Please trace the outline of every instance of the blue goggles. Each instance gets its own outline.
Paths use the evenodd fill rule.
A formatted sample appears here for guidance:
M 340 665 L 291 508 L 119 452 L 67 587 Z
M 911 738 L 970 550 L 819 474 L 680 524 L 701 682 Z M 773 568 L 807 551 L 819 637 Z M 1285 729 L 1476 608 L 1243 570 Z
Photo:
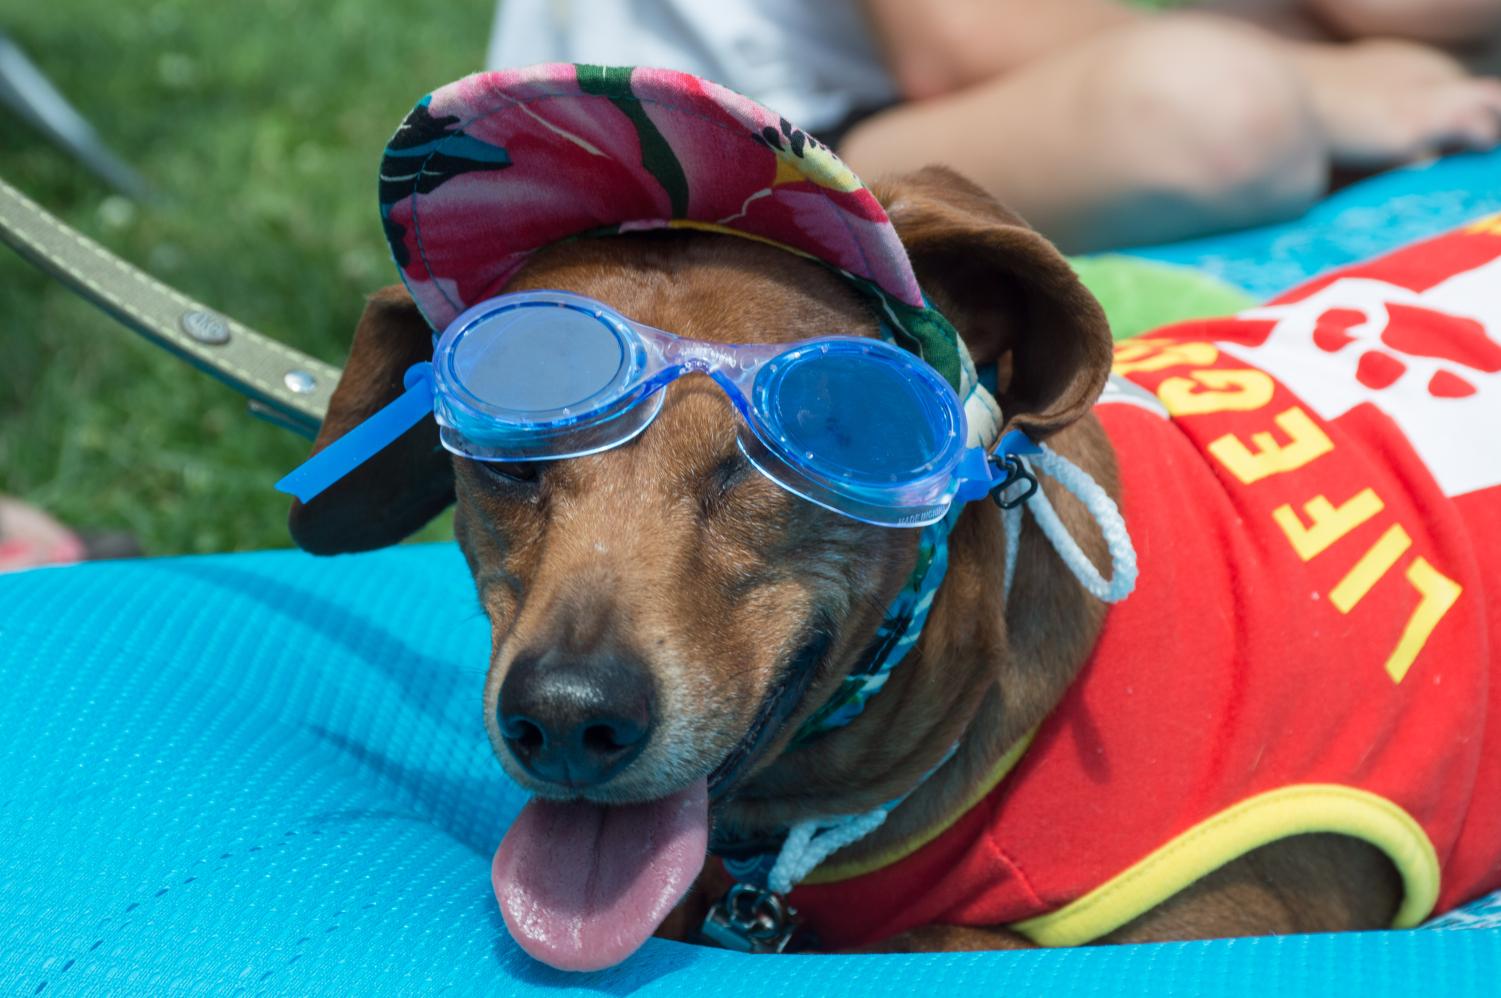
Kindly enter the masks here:
M 1035 452 L 1036 446 L 1018 431 L 1007 434 L 993 459 L 980 447 L 968 447 L 964 407 L 949 383 L 919 357 L 878 339 L 832 335 L 788 344 L 735 345 L 684 338 L 628 319 L 601 302 L 571 293 L 551 290 L 506 294 L 477 304 L 457 317 L 438 338 L 431 363 L 416 364 L 405 374 L 406 393 L 315 455 L 275 486 L 308 502 L 430 414 L 436 419 L 444 448 L 467 459 L 496 462 L 550 461 L 594 454 L 629 442 L 649 425 L 663 406 L 663 387 L 689 373 L 703 374 L 717 382 L 743 418 L 738 444 L 747 460 L 769 480 L 806 500 L 863 522 L 889 526 L 922 526 L 942 519 L 954 503 L 984 497 L 1007 485 L 1020 469 L 1012 454 Z

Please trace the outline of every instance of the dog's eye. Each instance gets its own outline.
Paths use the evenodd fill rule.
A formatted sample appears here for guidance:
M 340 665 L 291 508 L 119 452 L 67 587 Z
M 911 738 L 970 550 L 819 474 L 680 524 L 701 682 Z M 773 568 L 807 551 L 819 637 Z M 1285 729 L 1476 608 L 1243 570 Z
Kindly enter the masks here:
M 737 486 L 748 480 L 753 469 L 748 460 L 737 450 L 718 462 L 708 473 L 704 481 L 702 499 L 706 512 L 711 510 L 726 499 Z
M 729 491 L 746 479 L 752 469 L 751 463 L 737 450 L 727 456 L 716 465 L 711 475 L 711 482 L 715 489 L 721 493 Z
M 474 461 L 470 463 L 477 466 L 486 477 L 506 485 L 529 485 L 537 482 L 547 462 L 508 462 Z

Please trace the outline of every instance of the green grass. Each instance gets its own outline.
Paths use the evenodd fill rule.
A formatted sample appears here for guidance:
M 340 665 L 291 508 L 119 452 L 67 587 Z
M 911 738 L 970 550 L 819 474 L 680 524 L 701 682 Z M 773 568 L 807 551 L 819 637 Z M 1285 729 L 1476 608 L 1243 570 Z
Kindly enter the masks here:
M 111 194 L 7 112 L 0 111 L 0 175 L 65 221 L 195 298 L 330 362 L 341 363 L 365 294 L 396 278 L 382 239 L 375 202 L 375 174 L 383 144 L 415 99 L 437 86 L 479 68 L 493 4 L 488 0 L 444 4 L 440 17 L 409 6 L 352 0 L 218 4 L 173 0 L 145 3 L 69 0 L 65 3 L 9 5 L 3 26 L 106 137 L 161 192 L 157 202 L 136 206 Z M 122 329 L 0 246 L 0 491 L 32 500 L 78 529 L 129 529 L 152 555 L 288 546 L 285 500 L 271 484 L 306 455 L 306 441 L 249 416 L 237 395 Z
M 143 206 L 115 197 L 41 138 L 0 111 L 0 174 L 67 222 L 191 296 L 330 362 L 341 363 L 365 294 L 396 279 L 377 220 L 375 175 L 383 143 L 414 101 L 433 88 L 481 67 L 492 0 L 459 0 L 432 17 L 407 6 L 355 0 L 230 4 L 161 0 L 147 5 L 99 0 L 49 4 L 10 5 L 2 25 L 121 153 L 153 183 L 161 197 Z M 249 417 L 239 396 L 126 331 L 0 247 L 0 491 L 31 500 L 80 530 L 130 530 L 151 555 L 287 547 L 286 501 L 271 485 L 306 455 L 306 441 Z M 1187 316 L 1229 311 L 1245 298 L 1205 277 L 1123 257 L 1078 263 L 1121 335 Z M 424 540 L 448 535 L 445 518 L 422 534 Z

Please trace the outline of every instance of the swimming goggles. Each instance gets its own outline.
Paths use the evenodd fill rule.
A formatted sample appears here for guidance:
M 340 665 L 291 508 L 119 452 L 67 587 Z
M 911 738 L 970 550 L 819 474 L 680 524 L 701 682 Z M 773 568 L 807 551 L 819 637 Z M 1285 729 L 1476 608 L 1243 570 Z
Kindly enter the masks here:
M 432 359 L 406 371 L 404 394 L 315 455 L 276 485 L 307 503 L 431 413 L 439 426 L 442 445 L 454 454 L 477 461 L 522 462 L 577 458 L 623 445 L 642 432 L 662 409 L 665 386 L 688 373 L 705 374 L 718 384 L 743 418 L 737 441 L 745 457 L 764 477 L 806 500 L 865 523 L 920 527 L 942 519 L 954 503 L 996 495 L 998 500 L 1025 471 L 1013 454 L 1037 453 L 1037 446 L 1017 431 L 1006 434 L 993 457 L 981 447 L 968 447 L 964 407 L 948 382 L 918 356 L 876 338 L 829 335 L 793 343 L 735 345 L 686 338 L 630 320 L 601 302 L 576 294 L 549 290 L 507 294 L 483 301 L 459 315 L 438 338 Z

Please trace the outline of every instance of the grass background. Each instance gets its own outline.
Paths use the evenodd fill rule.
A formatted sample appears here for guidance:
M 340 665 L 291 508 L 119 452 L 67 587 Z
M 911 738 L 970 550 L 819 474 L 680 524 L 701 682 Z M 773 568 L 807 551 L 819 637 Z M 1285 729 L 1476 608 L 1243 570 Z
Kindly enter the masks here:
M 405 5 L 336 0 L 315 4 L 286 0 L 231 4 L 160 0 L 149 3 L 67 0 L 63 3 L 6 4 L 3 27 L 121 154 L 151 181 L 160 196 L 144 206 L 114 196 L 19 120 L 0 109 L 0 175 L 71 225 L 193 297 L 330 362 L 341 363 L 365 293 L 396 279 L 378 224 L 375 174 L 383 144 L 410 106 L 431 88 L 481 67 L 493 4 L 488 0 L 449 2 L 436 17 Z M 306 455 L 306 441 L 247 415 L 241 398 L 85 305 L 0 246 L 0 491 L 33 501 L 79 530 L 122 529 L 135 533 L 149 554 L 287 547 L 286 500 L 271 484 Z
M 493 0 L 456 0 L 436 17 L 369 0 L 266 0 L 253 4 L 68 0 L 49 4 L 7 4 L 0 24 L 120 153 L 154 185 L 159 197 L 141 206 L 113 194 L 9 113 L 0 109 L 0 175 L 69 224 L 205 304 L 330 362 L 341 364 L 365 294 L 397 279 L 377 221 L 376 174 L 380 153 L 401 117 L 424 92 L 482 67 Z M 287 547 L 286 500 L 271 485 L 306 456 L 305 440 L 249 416 L 240 397 L 113 322 L 0 247 L 0 492 L 30 500 L 80 531 L 127 530 L 153 555 Z M 1223 313 L 1245 304 L 1244 296 L 1205 277 L 1125 257 L 1075 262 L 1122 336 L 1175 318 Z M 418 539 L 449 536 L 443 516 Z

